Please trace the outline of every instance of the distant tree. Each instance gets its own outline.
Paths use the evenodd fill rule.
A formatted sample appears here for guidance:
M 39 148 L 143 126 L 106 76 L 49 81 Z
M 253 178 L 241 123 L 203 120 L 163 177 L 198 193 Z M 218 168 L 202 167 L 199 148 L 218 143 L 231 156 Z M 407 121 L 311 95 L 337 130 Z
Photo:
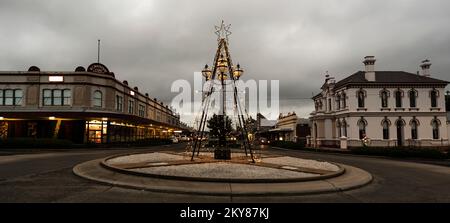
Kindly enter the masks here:
M 252 134 L 256 132 L 257 128 L 257 123 L 256 123 L 257 121 L 250 116 L 245 120 L 244 126 L 245 125 L 247 132 L 248 133 L 252 133 Z M 242 129 L 238 124 L 237 129 L 240 132 L 242 132 Z
M 248 132 L 254 134 L 257 130 L 257 121 L 250 116 L 246 121 L 246 125 L 247 129 Z
M 218 115 L 214 114 L 207 122 L 207 126 L 210 130 L 210 135 L 215 137 L 224 136 L 228 135 L 233 129 L 232 128 L 232 123 L 231 119 L 227 116 L 226 115 L 224 120 L 224 117 L 222 115 Z M 226 119 L 226 125 L 224 124 L 225 122 Z

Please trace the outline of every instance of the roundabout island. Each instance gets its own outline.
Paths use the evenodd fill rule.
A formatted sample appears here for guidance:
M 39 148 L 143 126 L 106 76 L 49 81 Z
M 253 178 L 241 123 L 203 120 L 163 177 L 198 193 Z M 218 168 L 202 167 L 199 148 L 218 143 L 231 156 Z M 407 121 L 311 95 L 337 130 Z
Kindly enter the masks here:
M 116 155 L 79 164 L 73 168 L 73 172 L 79 176 L 99 183 L 128 188 L 158 192 L 191 194 L 235 196 L 270 195 L 296 195 L 338 192 L 358 188 L 368 184 L 373 180 L 371 174 L 361 169 L 352 166 L 318 160 L 306 159 L 265 153 L 260 155 L 260 159 L 254 162 L 242 153 L 233 153 L 230 160 L 215 160 L 212 153 L 201 152 L 193 161 L 187 152 L 160 151 L 156 152 Z

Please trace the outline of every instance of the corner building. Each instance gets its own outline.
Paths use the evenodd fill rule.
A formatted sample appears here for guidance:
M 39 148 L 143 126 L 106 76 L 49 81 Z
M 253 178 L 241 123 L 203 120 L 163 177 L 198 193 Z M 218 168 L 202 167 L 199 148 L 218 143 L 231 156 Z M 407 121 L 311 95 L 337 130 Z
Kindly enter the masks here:
M 311 114 L 312 128 L 310 145 L 317 147 L 321 146 L 342 147 L 341 141 L 346 140 L 347 147 L 357 147 L 362 146 L 362 138 L 367 137 L 371 140 L 369 146 L 380 147 L 410 146 L 425 147 L 449 146 L 447 121 L 445 103 L 445 88 L 448 82 L 430 77 L 430 70 L 431 64 L 429 60 L 424 60 L 421 65 L 422 73 L 415 74 L 402 71 L 375 71 L 375 59 L 372 55 L 364 58 L 365 71 L 359 71 L 338 82 L 328 76 L 321 88 L 321 92 L 312 98 L 315 104 L 315 110 Z
M 121 82 L 115 78 L 115 74 L 109 71 L 107 67 L 99 63 L 94 63 L 88 66 L 87 70 L 83 67 L 78 67 L 72 72 L 42 71 L 36 66 L 30 67 L 28 71 L 0 71 L 0 139 L 13 138 L 53 138 L 70 140 L 76 143 L 110 143 L 131 142 L 143 139 L 160 138 L 166 138 L 170 136 L 176 131 L 182 131 L 186 126 L 180 122 L 180 117 L 166 105 L 145 93 L 141 93 L 137 87 L 131 88 L 126 81 Z

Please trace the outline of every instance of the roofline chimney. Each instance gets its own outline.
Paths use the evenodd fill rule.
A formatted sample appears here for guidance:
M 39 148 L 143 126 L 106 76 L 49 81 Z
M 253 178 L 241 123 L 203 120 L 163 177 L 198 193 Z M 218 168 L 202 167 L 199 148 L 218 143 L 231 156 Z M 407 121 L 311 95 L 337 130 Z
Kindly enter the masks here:
M 376 60 L 374 56 L 365 56 L 363 62 L 365 66 L 365 79 L 368 81 L 375 81 L 375 74 L 374 67 Z
M 422 61 L 420 66 L 422 69 L 422 76 L 427 76 L 428 78 L 431 74 L 430 73 L 430 68 L 432 64 L 429 59 L 426 59 Z

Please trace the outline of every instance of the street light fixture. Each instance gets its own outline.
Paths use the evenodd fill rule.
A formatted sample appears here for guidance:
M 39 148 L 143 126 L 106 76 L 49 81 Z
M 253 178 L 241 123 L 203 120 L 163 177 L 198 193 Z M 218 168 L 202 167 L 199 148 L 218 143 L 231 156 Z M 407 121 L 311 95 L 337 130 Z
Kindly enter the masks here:
M 239 80 L 241 76 L 242 76 L 244 72 L 241 68 L 239 64 L 238 63 L 233 73 L 233 77 L 237 80 Z
M 209 70 L 207 63 L 202 71 L 203 78 L 204 76 L 207 81 L 210 80 L 211 80 L 212 72 L 210 68 Z

